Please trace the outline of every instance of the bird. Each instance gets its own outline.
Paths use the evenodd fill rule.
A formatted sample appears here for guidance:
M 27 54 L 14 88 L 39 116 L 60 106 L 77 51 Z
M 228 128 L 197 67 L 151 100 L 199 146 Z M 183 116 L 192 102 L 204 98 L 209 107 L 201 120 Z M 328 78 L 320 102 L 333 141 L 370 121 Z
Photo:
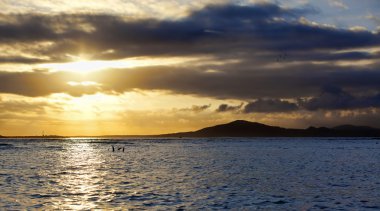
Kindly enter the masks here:
M 288 59 L 288 54 L 285 52 L 281 53 L 281 54 L 277 56 L 276 61 L 278 62 L 282 62 Z

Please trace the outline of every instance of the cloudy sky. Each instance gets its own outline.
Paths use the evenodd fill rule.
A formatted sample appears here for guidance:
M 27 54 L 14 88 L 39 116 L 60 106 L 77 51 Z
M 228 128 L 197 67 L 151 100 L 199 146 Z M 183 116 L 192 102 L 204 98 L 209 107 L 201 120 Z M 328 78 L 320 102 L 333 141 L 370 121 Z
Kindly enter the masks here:
M 380 128 L 380 2 L 376 0 L 280 0 L 274 1 L 242 0 L 238 1 L 218 0 L 191 1 L 121 0 L 0 0 L 0 27 L 0 135 L 37 135 L 46 134 L 71 135 L 152 134 L 194 130 L 207 126 L 242 119 L 286 127 L 303 128 L 310 126 L 335 126 L 341 124 L 369 125 Z

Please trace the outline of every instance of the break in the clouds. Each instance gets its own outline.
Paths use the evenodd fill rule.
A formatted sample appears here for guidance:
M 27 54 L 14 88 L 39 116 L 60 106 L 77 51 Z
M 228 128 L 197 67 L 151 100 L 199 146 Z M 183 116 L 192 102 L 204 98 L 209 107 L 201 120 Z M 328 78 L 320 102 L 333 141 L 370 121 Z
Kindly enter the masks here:
M 269 1 L 240 2 L 220 1 L 216 4 L 206 4 L 186 5 L 179 15 L 160 16 L 158 11 L 156 15 L 130 15 L 120 11 L 104 12 L 97 10 L 72 10 L 56 11 L 49 5 L 32 12 L 21 7 L 18 12 L 9 12 L 15 5 L 7 2 L 0 17 L 0 93 L 31 97 L 46 97 L 61 93 L 80 98 L 89 95 L 103 94 L 117 97 L 129 92 L 163 91 L 170 94 L 225 101 L 216 105 L 209 105 L 207 101 L 181 110 L 196 113 L 214 112 L 219 115 L 255 115 L 328 111 L 368 109 L 379 108 L 380 81 L 380 34 L 377 29 L 379 22 L 375 12 L 379 9 L 378 3 L 363 1 L 368 10 L 358 10 L 354 1 L 327 0 L 323 1 L 301 1 L 289 0 L 280 4 Z M 142 65 L 126 65 L 132 58 L 147 61 Z M 343 15 L 334 15 L 336 22 L 329 21 L 325 18 L 338 11 Z M 82 68 L 94 68 L 84 73 L 75 73 Z M 84 65 L 70 69 L 76 63 Z M 177 62 L 163 63 L 164 59 Z M 30 0 L 26 4 L 35 5 Z

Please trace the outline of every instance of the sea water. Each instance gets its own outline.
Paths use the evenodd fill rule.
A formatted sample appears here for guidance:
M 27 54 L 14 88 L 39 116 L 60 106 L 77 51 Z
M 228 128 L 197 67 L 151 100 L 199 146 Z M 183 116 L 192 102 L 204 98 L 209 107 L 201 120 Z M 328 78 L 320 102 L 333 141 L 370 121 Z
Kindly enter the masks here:
M 248 138 L 156 139 L 134 138 L 126 139 L 0 139 L 0 210 L 39 209 L 45 210 L 58 209 L 72 210 L 107 209 L 189 210 L 311 210 L 380 210 L 380 140 L 368 138 Z

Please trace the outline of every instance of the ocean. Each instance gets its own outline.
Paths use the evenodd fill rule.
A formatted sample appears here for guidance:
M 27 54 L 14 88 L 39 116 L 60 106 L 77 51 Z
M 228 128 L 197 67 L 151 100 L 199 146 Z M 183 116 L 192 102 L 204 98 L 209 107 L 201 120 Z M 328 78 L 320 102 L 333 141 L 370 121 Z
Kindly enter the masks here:
M 163 210 L 380 210 L 380 140 L 368 138 L 210 138 L 154 139 L 146 138 L 112 139 L 72 138 L 68 139 L 0 139 L 0 210 L 40 209 L 45 210 L 59 209 L 72 210 L 114 209 Z

